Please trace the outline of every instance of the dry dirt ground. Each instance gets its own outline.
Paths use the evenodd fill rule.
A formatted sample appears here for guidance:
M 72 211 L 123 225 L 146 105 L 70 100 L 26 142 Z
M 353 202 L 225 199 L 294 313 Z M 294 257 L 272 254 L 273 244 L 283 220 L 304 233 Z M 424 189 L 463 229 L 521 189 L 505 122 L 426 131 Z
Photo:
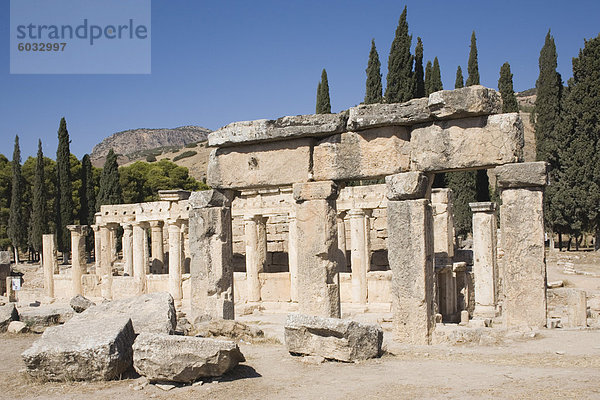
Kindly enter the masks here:
M 165 391 L 154 385 L 144 385 L 144 379 L 131 377 L 116 381 L 87 383 L 83 382 L 54 383 L 34 381 L 24 373 L 20 354 L 40 336 L 33 334 L 18 335 L 0 334 L 0 399 L 102 399 L 125 398 L 129 400 L 153 398 L 174 400 L 195 398 L 230 399 L 480 399 L 484 398 L 519 399 L 600 399 L 600 329 L 590 328 L 585 330 L 545 329 L 537 332 L 533 338 L 507 340 L 495 346 L 463 345 L 406 346 L 395 342 L 388 323 L 383 324 L 386 352 L 381 358 L 353 364 L 330 362 L 310 364 L 288 354 L 281 343 L 285 313 L 256 313 L 239 318 L 245 322 L 259 327 L 274 339 L 267 343 L 259 344 L 239 343 L 247 361 L 222 378 Z M 564 280 L 567 286 L 585 288 L 594 300 L 600 292 L 600 256 L 593 253 L 563 253 L 548 254 L 548 280 Z M 361 315 L 360 320 L 379 320 L 381 315 Z M 569 271 L 574 270 L 578 273 L 564 273 L 566 263 Z

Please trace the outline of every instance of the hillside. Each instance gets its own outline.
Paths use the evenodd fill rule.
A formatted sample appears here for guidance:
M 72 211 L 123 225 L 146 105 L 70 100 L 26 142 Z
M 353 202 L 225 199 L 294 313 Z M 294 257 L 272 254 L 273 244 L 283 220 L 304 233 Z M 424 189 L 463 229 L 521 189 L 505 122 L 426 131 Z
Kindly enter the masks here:
M 138 159 L 143 159 L 149 154 L 148 150 L 160 149 L 164 151 L 172 150 L 182 148 L 187 144 L 205 141 L 210 130 L 202 127 L 194 126 L 183 126 L 178 128 L 168 129 L 135 129 L 118 132 L 108 137 L 94 147 L 90 156 L 93 165 L 100 167 L 103 165 L 106 156 L 111 148 L 119 155 L 119 164 L 123 164 Z

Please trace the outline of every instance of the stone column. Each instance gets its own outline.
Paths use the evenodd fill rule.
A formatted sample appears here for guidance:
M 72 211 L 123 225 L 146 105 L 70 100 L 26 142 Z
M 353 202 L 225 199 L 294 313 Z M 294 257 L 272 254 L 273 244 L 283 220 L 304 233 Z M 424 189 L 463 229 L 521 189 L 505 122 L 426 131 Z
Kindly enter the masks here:
M 86 262 L 85 247 L 85 239 L 88 232 L 88 226 L 82 225 L 68 225 L 67 227 L 71 233 L 71 265 L 72 293 L 73 296 L 79 295 L 83 295 L 82 284 L 81 280 Z
M 365 221 L 365 215 L 362 209 L 354 209 L 349 211 L 350 230 L 351 238 L 351 257 L 352 279 L 352 299 L 354 303 L 366 304 L 367 300 L 367 273 L 369 261 L 365 230 L 366 226 Z
M 163 221 L 150 221 L 151 235 L 151 265 L 152 263 L 151 271 L 154 273 L 164 273 L 164 260 L 163 237 Z M 169 256 L 169 260 L 171 259 Z
M 259 267 L 259 273 L 264 272 L 266 268 L 267 252 L 267 230 L 266 228 L 267 218 L 263 216 L 257 216 L 256 224 L 257 228 L 257 245 L 258 243 L 257 252 L 257 263 Z
M 496 233 L 497 229 L 496 210 L 496 204 L 491 202 L 468 203 L 473 213 L 472 225 L 473 229 L 473 266 L 475 293 L 475 301 L 474 318 L 492 318 L 496 316 L 497 289 L 496 286 L 498 271 L 497 264 L 497 248 Z
M 44 287 L 46 296 L 51 299 L 54 298 L 54 272 L 58 265 L 56 257 L 55 236 L 54 234 L 43 234 L 42 260 L 44 277 Z
M 112 225 L 111 225 L 109 230 L 110 234 L 110 253 L 112 262 L 114 265 L 114 262 L 118 260 L 117 241 L 117 234 L 116 227 Z
M 145 274 L 151 274 L 150 268 L 149 257 L 148 249 L 149 249 L 148 241 L 148 237 L 146 229 L 148 228 L 148 222 L 143 225 L 144 230 L 143 241 L 143 260 Z
M 168 269 L 169 277 L 169 291 L 175 302 L 180 305 L 183 297 L 182 288 L 182 242 L 181 237 L 182 235 L 180 225 L 177 220 L 168 220 L 168 229 L 169 237 L 168 235 L 169 247 L 169 265 Z
M 299 312 L 311 315 L 340 318 L 340 304 L 339 274 L 337 269 L 338 249 L 336 210 L 337 186 L 331 181 L 315 182 L 293 184 L 293 192 L 297 222 L 298 280 L 298 292 Z
M 290 297 L 292 302 L 298 302 L 298 260 L 297 237 L 297 222 L 295 214 L 291 213 L 288 216 L 288 230 L 289 228 L 288 236 L 288 258 L 289 262 L 290 284 Z
M 344 218 L 346 213 L 345 212 L 337 215 L 337 221 L 336 219 L 337 224 L 338 244 L 339 255 L 338 262 L 338 271 L 346 271 L 348 264 L 346 258 L 347 247 L 346 244 L 346 234 Z
M 451 189 L 441 189 L 432 189 L 431 198 L 431 203 L 433 215 L 434 233 L 434 250 L 435 256 L 438 260 L 438 264 L 442 266 L 453 263 L 450 261 L 454 255 L 454 227 L 452 209 L 452 193 Z
M 137 290 L 138 294 L 142 294 L 145 292 L 146 280 L 146 276 L 145 255 L 146 251 L 145 247 L 145 239 L 146 233 L 142 222 L 134 222 L 132 231 L 133 241 L 133 253 L 132 257 L 133 265 L 133 275 L 137 284 Z
M 397 338 L 400 342 L 414 344 L 429 344 L 434 327 L 433 258 L 433 222 L 430 201 L 426 199 L 429 184 L 428 179 L 422 172 L 407 172 L 386 177 L 388 205 L 387 214 L 388 224 L 388 254 L 392 276 L 392 293 L 394 322 Z
M 101 294 L 104 299 L 112 299 L 112 268 L 113 264 L 112 251 L 112 236 L 111 232 L 112 228 L 107 225 L 100 225 L 101 251 L 101 265 L 100 269 L 101 283 Z
M 101 266 L 101 245 L 100 230 L 100 226 L 98 225 L 92 225 L 93 232 L 94 236 L 94 246 L 95 268 L 95 274 L 99 274 L 99 273 Z
M 133 227 L 131 223 L 122 223 L 121 226 L 123 227 L 122 248 L 123 257 L 124 265 L 124 275 L 133 276 Z
M 191 277 L 191 302 L 192 316 L 208 316 L 213 318 L 234 319 L 234 305 L 232 231 L 231 202 L 234 193 L 228 191 L 209 190 L 198 192 L 193 192 L 190 197 L 189 235 L 191 259 L 190 269 Z
M 258 234 L 258 219 L 263 218 L 260 216 L 244 216 L 244 226 L 246 261 L 246 271 L 247 293 L 248 301 L 253 302 L 260 301 L 261 297 L 260 292 L 261 291 L 260 284 L 259 273 L 263 271 L 263 264 L 260 263 L 260 252 L 259 248 L 260 246 Z
M 503 289 L 504 293 L 503 314 L 506 327 L 510 328 L 519 327 L 540 328 L 546 325 L 546 269 L 544 247 L 544 224 L 543 205 L 544 187 L 547 183 L 546 162 L 531 162 L 529 163 L 509 164 L 495 168 L 498 186 L 501 191 L 502 204 L 500 210 L 501 247 L 504 251 L 503 262 Z

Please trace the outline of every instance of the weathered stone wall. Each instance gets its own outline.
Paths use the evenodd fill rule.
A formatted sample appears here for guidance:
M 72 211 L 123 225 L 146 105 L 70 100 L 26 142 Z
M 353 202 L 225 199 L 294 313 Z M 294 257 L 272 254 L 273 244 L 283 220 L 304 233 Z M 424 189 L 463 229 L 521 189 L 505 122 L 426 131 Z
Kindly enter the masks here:
M 362 105 L 338 114 L 284 117 L 274 121 L 266 120 L 235 122 L 209 134 L 209 145 L 217 148 L 211 153 L 206 182 L 214 188 L 243 189 L 274 187 L 318 180 L 344 181 L 379 178 L 407 170 L 424 171 L 439 171 L 473 169 L 523 161 L 523 126 L 518 114 L 500 114 L 501 100 L 497 91 L 479 86 L 472 86 L 456 90 L 435 92 L 427 98 L 412 100 L 406 103 Z

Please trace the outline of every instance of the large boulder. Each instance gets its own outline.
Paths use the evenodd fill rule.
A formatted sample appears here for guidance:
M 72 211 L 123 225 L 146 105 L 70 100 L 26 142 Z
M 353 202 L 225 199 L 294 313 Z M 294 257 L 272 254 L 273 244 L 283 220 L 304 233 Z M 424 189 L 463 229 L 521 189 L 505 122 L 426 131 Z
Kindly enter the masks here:
M 29 349 L 21 354 L 28 373 L 33 377 L 56 381 L 87 380 L 108 380 L 117 377 L 132 365 L 132 345 L 135 339 L 131 320 L 125 316 L 112 316 L 114 317 L 83 320 L 73 319 L 63 325 L 47 328 L 42 336 Z
M 111 316 L 116 316 L 121 315 L 126 316 L 132 320 L 134 330 L 136 334 L 145 333 L 159 333 L 170 334 L 174 333 L 176 326 L 176 313 L 172 296 L 166 292 L 158 292 L 130 298 L 111 301 L 107 302 L 91 307 L 79 314 L 75 315 L 74 319 L 81 320 L 94 320 Z
M 80 313 L 84 311 L 90 307 L 96 305 L 92 301 L 83 296 L 78 294 L 72 298 L 71 297 L 70 304 L 71 308 L 77 313 Z
M 0 333 L 5 332 L 11 322 L 19 319 L 19 315 L 17 310 L 14 304 L 10 303 L 0 307 Z
M 189 383 L 204 377 L 213 377 L 223 375 L 245 359 L 235 342 L 204 338 L 144 333 L 137 337 L 133 346 L 134 360 L 134 366 L 137 372 L 152 381 L 167 381 Z
M 289 314 L 286 319 L 285 330 L 285 341 L 288 351 L 292 354 L 318 356 L 339 361 L 350 362 L 372 358 L 380 356 L 383 339 L 383 332 L 380 326 L 375 324 L 364 324 L 353 321 L 333 318 L 326 318 L 301 314 Z
M 264 332 L 257 328 L 252 327 L 244 323 L 235 320 L 213 319 L 212 320 L 196 323 L 194 325 L 196 336 L 205 337 L 224 337 L 232 339 L 239 339 L 249 341 L 264 337 Z

